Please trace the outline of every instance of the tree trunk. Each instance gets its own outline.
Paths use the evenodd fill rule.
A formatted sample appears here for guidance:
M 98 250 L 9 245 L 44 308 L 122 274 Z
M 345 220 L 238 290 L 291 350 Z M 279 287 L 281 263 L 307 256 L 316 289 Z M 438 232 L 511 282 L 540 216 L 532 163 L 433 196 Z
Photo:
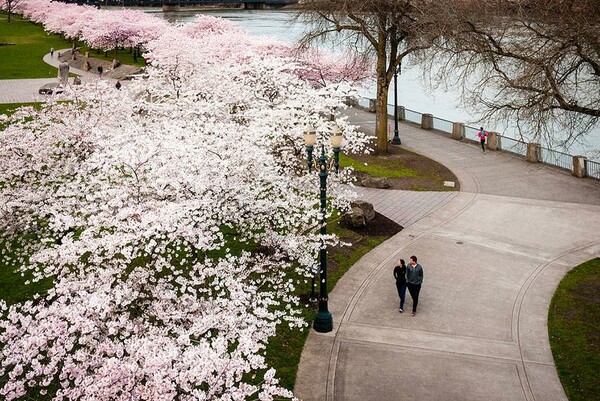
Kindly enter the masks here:
M 376 150 L 376 154 L 388 154 L 388 123 L 387 102 L 389 85 L 386 83 L 381 85 L 378 79 L 377 88 L 376 111 L 376 137 L 377 135 Z
M 378 49 L 376 72 L 377 73 L 376 106 L 376 127 L 375 131 L 376 135 L 376 145 L 375 152 L 378 154 L 387 154 L 388 150 L 387 125 L 388 124 L 387 111 L 387 102 L 389 86 L 389 83 L 387 79 L 387 51 L 385 47 L 385 42 Z M 380 39 L 380 44 L 384 41 Z

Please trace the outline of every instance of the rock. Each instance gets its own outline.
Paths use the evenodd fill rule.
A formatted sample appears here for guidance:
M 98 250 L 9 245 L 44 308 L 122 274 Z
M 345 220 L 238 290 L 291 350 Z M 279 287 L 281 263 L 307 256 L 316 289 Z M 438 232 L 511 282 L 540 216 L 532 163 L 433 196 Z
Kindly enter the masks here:
M 370 176 L 363 178 L 361 181 L 361 185 L 365 187 L 374 188 L 385 189 L 390 188 L 390 185 L 387 178 L 385 177 L 371 177 Z
M 62 83 L 66 83 L 68 79 L 69 71 L 70 67 L 68 63 L 64 62 L 59 63 L 58 72 L 58 78 Z
M 121 64 L 121 62 L 119 60 L 115 59 L 113 59 L 112 64 L 112 69 L 114 69 L 120 66 Z
M 91 69 L 91 65 L 90 65 L 89 61 L 86 60 L 83 64 L 82 69 L 85 71 L 89 71 Z
M 353 227 L 365 227 L 367 224 L 367 220 L 361 208 L 359 207 L 352 207 L 351 211 L 350 211 L 344 215 L 344 221 Z
M 375 213 L 374 208 L 372 204 L 362 200 L 358 200 L 351 203 L 351 207 L 353 208 L 357 207 L 361 209 L 367 221 L 372 221 L 375 217 Z

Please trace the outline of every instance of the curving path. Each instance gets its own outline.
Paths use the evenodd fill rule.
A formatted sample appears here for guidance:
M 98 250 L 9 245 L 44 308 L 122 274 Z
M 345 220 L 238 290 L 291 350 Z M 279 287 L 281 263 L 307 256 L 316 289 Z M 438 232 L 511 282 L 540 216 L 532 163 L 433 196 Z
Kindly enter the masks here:
M 0 104 L 13 103 L 40 102 L 46 101 L 51 96 L 38 94 L 39 88 L 45 84 L 54 82 L 58 82 L 58 77 L 54 77 L 35 79 L 12 79 L 0 80 Z M 70 68 L 70 72 L 79 75 L 83 82 L 92 82 L 99 79 L 98 75 L 93 73 L 74 68 Z M 66 51 L 71 49 L 62 49 L 55 51 L 54 57 L 48 53 L 43 57 L 43 61 L 51 66 L 58 67 L 60 63 L 58 59 L 58 53 Z M 116 82 L 116 80 L 105 75 L 100 79 L 112 82 Z M 124 85 L 128 84 L 128 80 L 121 83 Z
M 561 170 L 539 164 L 529 164 L 519 158 L 498 152 L 482 152 L 477 146 L 452 140 L 445 136 L 403 124 L 400 134 L 405 147 L 440 162 L 452 170 L 461 182 L 461 192 L 405 225 L 405 229 L 362 258 L 339 282 L 330 296 L 330 309 L 334 318 L 334 331 L 325 335 L 311 331 L 302 354 L 295 391 L 297 396 L 306 400 L 507 400 L 567 400 L 554 367 L 547 334 L 547 309 L 556 286 L 567 271 L 579 263 L 600 255 L 600 181 L 576 178 Z M 399 313 L 392 268 L 399 257 L 417 255 L 426 272 L 417 317 Z M 389 206 L 395 203 L 408 214 L 422 207 L 420 200 L 399 204 L 403 191 L 383 191 L 366 195 L 386 201 L 386 215 L 399 213 Z M 366 131 L 374 132 L 374 115 L 351 109 L 349 118 Z M 409 293 L 406 309 L 411 310 Z

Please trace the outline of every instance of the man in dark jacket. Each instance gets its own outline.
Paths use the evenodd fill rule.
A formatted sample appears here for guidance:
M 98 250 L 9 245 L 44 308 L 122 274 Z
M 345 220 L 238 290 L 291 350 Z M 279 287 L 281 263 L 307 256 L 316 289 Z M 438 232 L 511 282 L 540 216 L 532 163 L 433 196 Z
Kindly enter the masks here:
M 407 282 L 407 287 L 413 301 L 412 312 L 412 316 L 415 316 L 417 308 L 419 295 L 422 283 L 423 283 L 423 269 L 421 265 L 417 263 L 417 257 L 413 255 L 410 258 L 409 264 L 407 266 L 406 276 Z

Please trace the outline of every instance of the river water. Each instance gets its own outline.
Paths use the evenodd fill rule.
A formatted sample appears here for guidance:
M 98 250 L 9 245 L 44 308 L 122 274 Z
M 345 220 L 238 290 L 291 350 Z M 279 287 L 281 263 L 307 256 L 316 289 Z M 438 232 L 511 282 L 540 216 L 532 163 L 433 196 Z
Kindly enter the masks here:
M 155 9 L 144 10 L 172 22 L 193 23 L 198 13 L 223 18 L 233 22 L 245 30 L 251 35 L 268 36 L 287 43 L 293 43 L 301 37 L 307 26 L 301 22 L 293 22 L 294 12 L 277 10 L 248 10 L 232 9 L 180 11 L 164 13 Z M 466 109 L 462 106 L 457 92 L 445 91 L 441 89 L 431 90 L 427 88 L 422 79 L 422 69 L 418 66 L 413 66 L 404 62 L 402 72 L 398 79 L 398 104 L 415 111 L 422 113 L 429 113 L 437 117 L 451 121 L 460 121 L 472 126 L 479 127 L 478 116 L 471 110 Z M 572 144 L 568 149 L 556 149 L 570 154 L 583 154 L 596 160 L 600 159 L 600 127 L 596 127 L 582 142 Z M 515 137 L 510 128 L 485 126 L 488 131 L 497 131 L 506 136 Z M 362 96 L 374 98 L 375 92 L 374 84 L 366 87 L 359 92 Z M 393 84 L 390 88 L 388 104 L 394 104 Z

